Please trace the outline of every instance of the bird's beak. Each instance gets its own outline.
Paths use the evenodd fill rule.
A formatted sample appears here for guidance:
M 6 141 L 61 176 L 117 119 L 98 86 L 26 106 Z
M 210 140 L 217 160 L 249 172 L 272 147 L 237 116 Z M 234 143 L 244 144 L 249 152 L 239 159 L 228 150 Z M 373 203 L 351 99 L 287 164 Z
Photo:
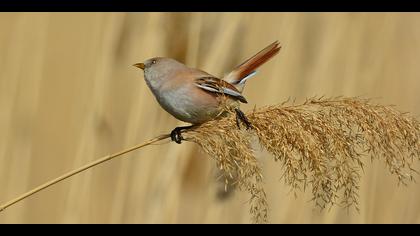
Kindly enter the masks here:
M 145 69 L 145 67 L 144 63 L 135 63 L 137 64 L 132 65 L 139 68 L 143 70 Z

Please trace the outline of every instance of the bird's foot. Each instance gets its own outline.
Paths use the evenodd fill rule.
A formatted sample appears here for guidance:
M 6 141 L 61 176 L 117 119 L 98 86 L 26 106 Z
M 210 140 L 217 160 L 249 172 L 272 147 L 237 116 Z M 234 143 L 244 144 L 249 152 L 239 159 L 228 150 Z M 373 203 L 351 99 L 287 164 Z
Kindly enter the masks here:
M 180 131 L 179 127 L 177 127 L 171 132 L 170 137 L 171 135 L 171 140 L 177 142 L 175 143 L 181 144 L 181 141 L 183 138 L 181 134 L 181 129 Z
M 236 123 L 239 129 L 240 129 L 240 121 L 242 121 L 245 125 L 247 130 L 252 127 L 252 125 L 248 119 L 245 115 L 240 109 L 236 108 L 235 110 L 236 114 Z
M 172 141 L 177 142 L 175 143 L 181 144 L 181 141 L 185 139 L 182 136 L 181 131 L 187 129 L 191 128 L 193 126 L 183 126 L 181 127 L 177 127 L 173 130 L 172 131 L 170 135 Z

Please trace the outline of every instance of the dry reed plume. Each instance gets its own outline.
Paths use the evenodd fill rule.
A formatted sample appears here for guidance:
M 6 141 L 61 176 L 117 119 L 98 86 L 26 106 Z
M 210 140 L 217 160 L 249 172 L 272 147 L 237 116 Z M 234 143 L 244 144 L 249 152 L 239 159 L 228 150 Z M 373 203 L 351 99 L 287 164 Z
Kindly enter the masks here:
M 268 221 L 268 205 L 264 188 L 262 170 L 255 156 L 252 145 L 257 138 L 260 145 L 274 156 L 274 160 L 281 163 L 284 182 L 294 190 L 304 190 L 309 187 L 312 191 L 314 203 L 322 209 L 337 204 L 347 208 L 353 206 L 357 209 L 360 172 L 363 168 L 363 156 L 370 155 L 372 159 L 379 159 L 385 162 L 391 174 L 395 175 L 402 184 L 415 180 L 413 175 L 416 171 L 412 167 L 415 160 L 420 160 L 420 124 L 416 119 L 387 106 L 370 103 L 369 99 L 353 98 L 312 98 L 299 105 L 283 103 L 283 104 L 255 109 L 246 115 L 253 125 L 250 130 L 238 129 L 234 117 L 230 116 L 208 122 L 184 132 L 184 138 L 197 144 L 216 161 L 218 168 L 222 171 L 226 186 L 233 185 L 250 194 L 250 211 L 253 221 L 257 223 L 264 223 Z M 54 179 L 0 206 L 1 211 L 42 190 L 81 172 L 127 153 L 167 138 L 170 135 L 162 135 L 155 138 L 117 153 L 106 156 Z
M 385 162 L 391 174 L 395 175 L 401 183 L 405 184 L 413 179 L 414 170 L 412 166 L 413 162 L 420 159 L 420 126 L 417 120 L 388 106 L 373 104 L 367 99 L 355 98 L 312 98 L 299 105 L 287 105 L 287 103 L 255 109 L 247 114 L 254 128 L 250 131 L 240 130 L 236 127 L 235 118 L 229 117 L 208 122 L 185 133 L 185 138 L 200 145 L 205 152 L 215 159 L 219 168 L 223 171 L 226 182 L 233 177 L 235 186 L 250 193 L 250 212 L 255 222 L 267 222 L 268 206 L 264 189 L 261 168 L 254 155 L 252 144 L 256 135 L 261 146 L 273 155 L 274 160 L 281 163 L 284 182 L 294 190 L 304 190 L 310 186 L 315 204 L 322 209 L 337 204 L 346 207 L 354 206 L 357 210 L 359 182 L 363 168 L 363 156 L 370 155 L 372 159 L 378 159 Z

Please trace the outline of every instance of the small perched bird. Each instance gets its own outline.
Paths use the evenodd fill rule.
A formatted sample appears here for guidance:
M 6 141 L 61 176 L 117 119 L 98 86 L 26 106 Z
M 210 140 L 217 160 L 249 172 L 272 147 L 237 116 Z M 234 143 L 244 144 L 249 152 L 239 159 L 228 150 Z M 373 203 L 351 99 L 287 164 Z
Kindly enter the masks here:
M 242 93 L 245 83 L 248 79 L 256 74 L 256 69 L 277 54 L 280 49 L 279 43 L 276 41 L 271 44 L 235 68 L 229 73 L 221 79 L 201 70 L 189 67 L 171 58 L 159 57 L 155 57 L 133 65 L 144 70 L 144 77 L 146 82 L 160 105 L 169 113 L 179 120 L 193 124 L 189 126 L 176 127 L 171 133 L 171 139 L 177 143 L 181 143 L 182 138 L 181 131 L 187 129 L 215 118 L 222 114 L 226 106 L 235 110 L 236 114 L 236 121 L 239 129 L 240 121 L 244 123 L 248 129 L 251 125 L 247 118 L 239 108 L 239 102 L 248 103 Z

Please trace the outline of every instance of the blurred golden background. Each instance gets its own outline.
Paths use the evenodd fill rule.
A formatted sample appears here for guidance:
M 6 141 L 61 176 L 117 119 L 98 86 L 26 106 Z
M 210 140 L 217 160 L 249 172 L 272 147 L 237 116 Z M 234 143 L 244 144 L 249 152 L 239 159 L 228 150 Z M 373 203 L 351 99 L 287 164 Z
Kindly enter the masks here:
M 98 158 L 144 141 L 157 135 L 169 132 L 180 123 L 160 108 L 143 80 L 143 72 L 131 65 L 154 56 L 167 56 L 220 76 L 270 43 L 278 39 L 283 47 L 279 55 L 262 67 L 256 77 L 249 81 L 244 93 L 250 103 L 242 107 L 245 111 L 254 107 L 279 103 L 291 97 L 299 101 L 314 95 L 335 96 L 339 95 L 372 97 L 382 104 L 395 104 L 399 110 L 408 111 L 418 117 L 420 113 L 420 13 L 129 13 L 0 13 L 0 203 L 5 202 L 50 179 Z M 250 223 L 246 193 L 237 192 L 223 199 L 218 196 L 223 187 L 217 180 L 214 162 L 199 150 L 195 144 L 185 142 L 181 145 L 170 143 L 150 146 L 85 172 L 39 193 L 0 213 L 0 223 Z M 271 223 L 420 223 L 420 183 L 414 183 L 407 187 L 399 186 L 395 177 L 391 176 L 383 163 L 366 158 L 366 166 L 360 189 L 360 213 L 335 207 L 319 212 L 310 201 L 311 193 L 302 193 L 295 198 L 280 180 L 281 168 L 267 153 L 258 153 L 264 168 L 265 184 L 270 206 L 269 219 Z

